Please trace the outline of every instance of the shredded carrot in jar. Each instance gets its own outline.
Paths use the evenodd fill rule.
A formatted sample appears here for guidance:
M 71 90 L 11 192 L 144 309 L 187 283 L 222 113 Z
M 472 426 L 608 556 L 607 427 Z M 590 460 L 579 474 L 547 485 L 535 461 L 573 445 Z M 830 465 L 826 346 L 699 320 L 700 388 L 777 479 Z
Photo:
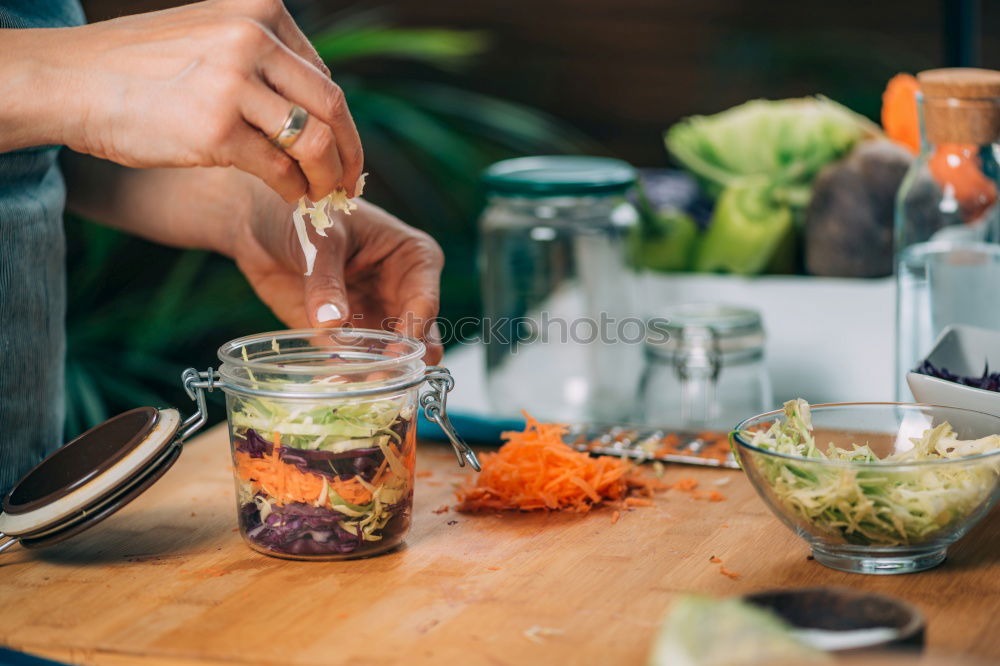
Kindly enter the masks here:
M 324 477 L 303 472 L 295 466 L 280 461 L 277 447 L 272 454 L 253 459 L 247 452 L 238 451 L 234 453 L 236 471 L 239 478 L 250 483 L 255 492 L 259 490 L 282 502 L 300 502 L 314 504 L 324 492 Z M 355 476 L 347 480 L 337 479 L 325 479 L 327 486 L 349 503 L 360 505 L 368 504 L 372 499 L 371 491 Z M 324 503 L 329 507 L 329 497 L 327 496 Z M 276 442 L 279 436 L 275 435 Z

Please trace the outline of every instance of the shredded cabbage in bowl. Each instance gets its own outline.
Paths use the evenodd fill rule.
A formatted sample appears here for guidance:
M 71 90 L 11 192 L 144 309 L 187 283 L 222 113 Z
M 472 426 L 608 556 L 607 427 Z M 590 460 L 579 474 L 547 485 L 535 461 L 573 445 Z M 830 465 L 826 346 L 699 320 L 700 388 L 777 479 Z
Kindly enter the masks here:
M 785 457 L 744 449 L 741 457 L 748 472 L 759 477 L 775 499 L 801 521 L 824 534 L 852 544 L 890 546 L 911 545 L 934 537 L 943 531 L 956 529 L 989 501 L 996 490 L 1000 456 L 980 456 L 1000 450 L 1000 434 L 973 440 L 960 440 L 949 423 L 943 422 L 912 439 L 913 448 L 879 458 L 867 444 L 846 449 L 830 444 L 825 450 L 816 445 L 809 405 L 800 399 L 784 403 L 784 420 L 777 420 L 765 430 L 739 432 L 739 439 L 762 451 L 778 453 Z

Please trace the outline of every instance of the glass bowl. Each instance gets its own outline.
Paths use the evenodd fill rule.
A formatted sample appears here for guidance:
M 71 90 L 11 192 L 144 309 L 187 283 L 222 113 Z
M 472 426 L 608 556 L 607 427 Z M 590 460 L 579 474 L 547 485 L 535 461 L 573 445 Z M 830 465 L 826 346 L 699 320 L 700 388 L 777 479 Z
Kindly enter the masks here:
M 829 460 L 770 451 L 751 444 L 752 433 L 785 417 L 780 409 L 741 422 L 730 436 L 734 452 L 759 496 L 782 521 L 810 544 L 815 559 L 826 566 L 849 572 L 887 574 L 916 572 L 933 567 L 945 560 L 947 547 L 968 532 L 993 506 L 1000 495 L 1000 451 L 947 459 L 884 463 Z M 843 448 L 867 444 L 879 459 L 912 448 L 911 438 L 919 438 L 924 431 L 947 420 L 962 441 L 1000 434 L 1000 417 L 959 408 L 893 403 L 844 403 L 811 406 L 813 434 L 818 449 L 825 451 L 831 443 Z

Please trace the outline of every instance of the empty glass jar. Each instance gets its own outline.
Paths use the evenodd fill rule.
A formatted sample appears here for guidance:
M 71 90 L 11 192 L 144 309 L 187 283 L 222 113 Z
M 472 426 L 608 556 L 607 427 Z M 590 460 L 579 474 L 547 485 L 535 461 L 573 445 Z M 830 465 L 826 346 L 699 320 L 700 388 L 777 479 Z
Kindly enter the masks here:
M 526 409 L 537 417 L 567 422 L 620 420 L 633 412 L 634 387 L 640 372 L 644 323 L 637 315 L 637 277 L 629 254 L 630 236 L 637 231 L 638 213 L 625 196 L 637 177 L 632 167 L 617 160 L 591 157 L 533 157 L 497 162 L 484 175 L 490 198 L 481 218 L 480 254 L 484 311 L 483 330 L 488 391 L 495 413 L 514 416 Z
M 649 320 L 645 351 L 646 364 L 638 390 L 638 420 L 643 424 L 690 430 L 730 430 L 739 420 L 770 410 L 773 398 L 764 355 L 765 336 L 759 313 L 750 309 L 717 304 L 687 304 L 673 307 L 663 313 L 663 317 Z

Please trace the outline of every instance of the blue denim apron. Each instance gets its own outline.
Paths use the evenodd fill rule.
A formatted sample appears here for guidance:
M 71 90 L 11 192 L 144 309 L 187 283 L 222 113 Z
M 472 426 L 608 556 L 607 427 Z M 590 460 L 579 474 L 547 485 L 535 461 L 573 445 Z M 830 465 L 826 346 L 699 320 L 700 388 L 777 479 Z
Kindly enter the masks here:
M 13 482 L 62 443 L 63 421 L 63 400 L 65 284 L 65 253 L 62 220 L 66 192 L 57 162 L 59 147 L 47 146 L 0 154 L 0 495 L 6 494 Z M 68 26 L 84 23 L 83 12 L 77 0 L 0 0 L 0 29 Z

